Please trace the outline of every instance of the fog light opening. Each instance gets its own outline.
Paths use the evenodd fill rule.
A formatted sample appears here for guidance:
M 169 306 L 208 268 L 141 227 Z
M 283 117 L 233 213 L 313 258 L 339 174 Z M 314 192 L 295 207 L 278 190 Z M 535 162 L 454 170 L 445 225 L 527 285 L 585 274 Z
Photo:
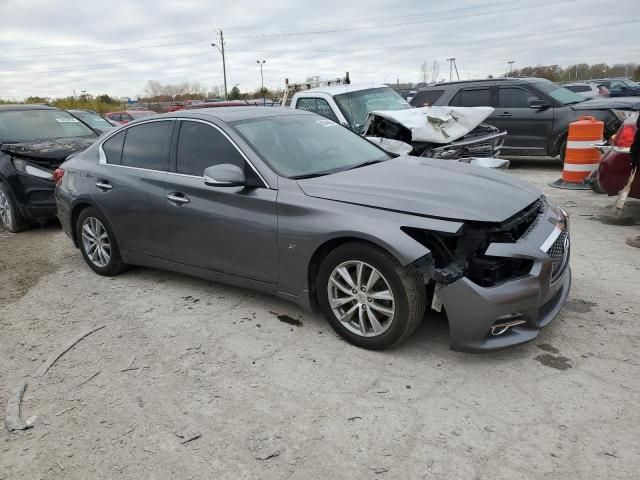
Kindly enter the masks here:
M 490 330 L 492 336 L 499 336 L 504 334 L 508 332 L 512 327 L 526 323 L 526 321 L 520 317 L 523 315 L 519 313 L 513 313 L 499 318 Z

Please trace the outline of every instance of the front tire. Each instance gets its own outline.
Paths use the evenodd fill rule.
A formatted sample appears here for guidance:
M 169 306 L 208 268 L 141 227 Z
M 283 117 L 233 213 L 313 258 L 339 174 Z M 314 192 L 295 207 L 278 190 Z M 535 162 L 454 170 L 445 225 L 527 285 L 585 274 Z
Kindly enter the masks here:
M 88 207 L 82 211 L 78 217 L 75 228 L 76 234 L 82 255 L 89 267 L 97 273 L 104 276 L 113 276 L 123 270 L 125 266 L 122 262 L 122 260 L 115 236 L 107 220 L 99 211 L 92 207 Z
M 10 190 L 6 183 L 0 182 L 0 226 L 13 233 L 16 233 L 29 227 L 29 222 L 23 218 Z
M 334 330 L 347 341 L 359 347 L 376 350 L 386 349 L 400 343 L 414 332 L 423 319 L 427 302 L 425 285 L 421 276 L 417 271 L 403 266 L 392 256 L 383 250 L 367 243 L 350 242 L 335 249 L 325 258 L 320 268 L 317 279 L 318 300 L 325 316 Z

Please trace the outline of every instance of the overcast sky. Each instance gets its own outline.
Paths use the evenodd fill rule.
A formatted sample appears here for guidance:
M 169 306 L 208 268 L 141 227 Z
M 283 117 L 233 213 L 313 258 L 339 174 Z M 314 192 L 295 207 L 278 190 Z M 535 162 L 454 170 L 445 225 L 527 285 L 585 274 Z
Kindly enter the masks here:
M 515 60 L 515 67 L 542 63 L 547 64 L 640 62 L 640 0 L 483 0 L 412 0 L 388 2 L 371 0 L 324 0 L 315 2 L 247 0 L 221 3 L 209 0 L 116 0 L 104 1 L 0 0 L 0 98 L 21 98 L 31 95 L 59 97 L 83 91 L 133 97 L 143 93 L 148 79 L 174 83 L 198 81 L 208 87 L 223 84 L 221 54 L 209 44 L 216 40 L 216 29 L 224 30 L 227 51 L 228 87 L 238 84 L 242 92 L 260 87 L 260 74 L 256 60 L 265 58 L 264 73 L 266 87 L 282 87 L 286 76 L 294 82 L 316 75 L 329 79 L 350 72 L 353 83 L 404 82 L 418 81 L 421 61 L 440 62 L 440 77 L 449 79 L 447 58 L 455 56 L 461 79 L 503 74 L 508 60 Z

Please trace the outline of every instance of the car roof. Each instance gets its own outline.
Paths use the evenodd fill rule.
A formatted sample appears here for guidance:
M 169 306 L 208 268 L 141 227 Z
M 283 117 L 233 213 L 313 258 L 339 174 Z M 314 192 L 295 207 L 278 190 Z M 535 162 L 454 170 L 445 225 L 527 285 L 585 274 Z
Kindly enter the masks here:
M 161 114 L 153 117 L 154 121 L 165 117 L 170 118 L 198 118 L 202 119 L 208 117 L 217 119 L 226 123 L 243 120 L 280 116 L 295 115 L 309 115 L 312 113 L 296 109 L 277 107 L 260 107 L 251 106 L 247 107 L 232 107 L 210 108 L 183 110 Z
M 503 84 L 501 83 L 510 84 L 515 84 L 548 82 L 549 80 L 543 78 L 533 77 L 508 77 L 506 78 L 476 79 L 477 80 L 463 80 L 448 82 L 442 82 L 424 87 L 420 87 L 417 91 L 441 87 L 446 87 L 450 85 L 471 85 L 469 86 L 477 85 L 481 86 L 486 85 Z
M 6 104 L 4 105 L 0 105 L 0 111 L 9 111 L 30 110 L 59 110 L 58 108 L 49 105 L 41 104 Z
M 311 93 L 325 93 L 329 95 L 334 95 L 351 92 L 366 90 L 370 89 L 385 88 L 392 88 L 388 86 L 381 84 L 366 85 L 342 84 L 336 84 L 338 85 L 325 86 L 312 88 L 307 90 L 302 90 L 296 93 L 304 94 Z

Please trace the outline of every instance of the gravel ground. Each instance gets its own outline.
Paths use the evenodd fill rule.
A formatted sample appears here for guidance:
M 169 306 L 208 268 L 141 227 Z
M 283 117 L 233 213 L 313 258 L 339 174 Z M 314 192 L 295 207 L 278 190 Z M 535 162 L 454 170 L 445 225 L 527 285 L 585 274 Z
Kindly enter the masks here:
M 28 381 L 22 404 L 22 418 L 33 418 L 33 428 L 21 433 L 0 432 L 0 479 L 103 479 L 280 478 L 573 479 L 636 479 L 640 470 L 638 435 L 640 428 L 640 306 L 636 297 L 640 282 L 640 251 L 624 245 L 625 236 L 640 234 L 640 226 L 609 226 L 605 221 L 614 199 L 584 191 L 556 190 L 545 185 L 560 176 L 557 162 L 515 161 L 511 173 L 535 183 L 571 214 L 574 287 L 562 314 L 532 343 L 495 354 L 475 355 L 449 351 L 446 318 L 431 315 L 408 341 L 390 352 L 371 352 L 352 347 L 336 336 L 320 316 L 311 315 L 282 300 L 173 273 L 137 268 L 111 279 L 94 275 L 56 224 L 14 235 L 0 231 L 0 403 L 4 408 L 13 389 Z M 41 377 L 31 376 L 50 355 L 79 334 L 99 325 L 107 326 L 78 342 Z M 630 200 L 627 212 L 640 225 L 640 201 Z

